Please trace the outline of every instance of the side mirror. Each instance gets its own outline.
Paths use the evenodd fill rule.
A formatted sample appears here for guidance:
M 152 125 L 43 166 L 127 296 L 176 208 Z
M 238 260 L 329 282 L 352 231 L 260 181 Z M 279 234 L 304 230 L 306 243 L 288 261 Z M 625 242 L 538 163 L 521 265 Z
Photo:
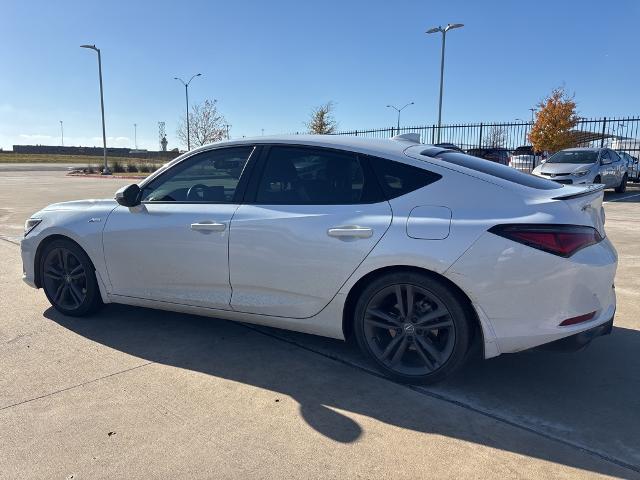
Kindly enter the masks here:
M 117 202 L 119 204 L 126 207 L 132 207 L 136 206 L 140 204 L 140 195 L 141 191 L 139 186 L 136 184 L 132 184 L 127 186 L 123 187 L 117 191 L 115 195 L 115 199 Z

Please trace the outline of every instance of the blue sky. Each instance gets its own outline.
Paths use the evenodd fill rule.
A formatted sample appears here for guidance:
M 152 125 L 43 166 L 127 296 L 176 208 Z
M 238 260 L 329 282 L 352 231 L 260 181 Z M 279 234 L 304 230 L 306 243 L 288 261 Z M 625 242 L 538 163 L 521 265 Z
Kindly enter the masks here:
M 13 144 L 60 144 L 60 120 L 64 120 L 65 144 L 101 145 L 101 133 L 96 58 L 93 52 L 79 48 L 80 43 L 94 43 L 102 49 L 108 146 L 133 146 L 133 124 L 138 123 L 138 145 L 142 148 L 157 149 L 157 122 L 165 120 L 170 148 L 176 146 L 175 129 L 184 108 L 184 88 L 172 77 L 202 72 L 189 89 L 192 103 L 214 97 L 231 125 L 231 137 L 301 131 L 312 107 L 333 100 L 341 129 L 384 127 L 395 124 L 395 114 L 385 105 L 416 102 L 403 112 L 403 125 L 431 124 L 436 121 L 439 77 L 440 37 L 423 33 L 428 27 L 461 22 L 466 27 L 448 33 L 443 122 L 507 121 L 530 117 L 529 108 L 560 84 L 575 94 L 580 116 L 640 115 L 640 71 L 639 52 L 640 2 L 635 0 L 435 1 L 245 1 L 12 1 L 4 0 L 0 52 L 0 147 L 10 149 Z

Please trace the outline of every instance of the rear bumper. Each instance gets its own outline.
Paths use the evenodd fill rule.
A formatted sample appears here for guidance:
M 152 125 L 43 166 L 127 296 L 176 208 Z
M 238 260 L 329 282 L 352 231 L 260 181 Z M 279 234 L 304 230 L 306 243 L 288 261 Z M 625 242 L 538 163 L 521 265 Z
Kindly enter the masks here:
M 497 350 L 495 354 L 518 352 L 574 336 L 579 341 L 585 339 L 580 334 L 589 330 L 602 331 L 599 327 L 610 322 L 616 310 L 616 297 L 613 285 L 617 263 L 617 254 L 608 239 L 586 248 L 565 259 L 487 234 L 479 239 L 450 269 L 446 275 L 470 297 L 480 317 L 485 318 L 490 330 L 483 327 L 485 338 L 493 339 Z M 586 322 L 561 327 L 562 321 L 595 311 L 594 317 Z
M 548 351 L 568 351 L 568 352 L 580 350 L 589 344 L 594 339 L 601 336 L 609 335 L 612 331 L 613 328 L 614 316 L 610 320 L 600 325 L 567 337 L 537 347 L 537 349 Z

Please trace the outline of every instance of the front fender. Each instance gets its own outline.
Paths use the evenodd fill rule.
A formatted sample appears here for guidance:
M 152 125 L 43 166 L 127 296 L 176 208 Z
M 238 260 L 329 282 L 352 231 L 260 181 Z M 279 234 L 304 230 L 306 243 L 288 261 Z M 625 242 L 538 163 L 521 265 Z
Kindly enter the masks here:
M 33 215 L 43 219 L 40 224 L 21 241 L 21 252 L 23 261 L 24 279 L 30 285 L 40 287 L 37 272 L 39 258 L 43 245 L 53 237 L 63 237 L 68 238 L 78 244 L 87 254 L 95 267 L 103 299 L 106 300 L 106 295 L 111 288 L 105 263 L 102 240 L 102 236 L 106 221 L 113 208 L 89 208 L 80 210 L 44 210 Z

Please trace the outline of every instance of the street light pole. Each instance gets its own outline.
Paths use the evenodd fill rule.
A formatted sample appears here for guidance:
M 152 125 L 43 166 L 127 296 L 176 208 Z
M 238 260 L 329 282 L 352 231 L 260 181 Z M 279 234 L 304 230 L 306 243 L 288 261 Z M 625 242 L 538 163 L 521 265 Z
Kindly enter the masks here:
M 189 81 L 185 82 L 180 78 L 174 76 L 174 79 L 179 81 L 183 84 L 185 88 L 186 110 L 186 115 L 187 137 L 187 150 L 190 150 L 190 131 L 189 112 L 189 108 L 188 87 L 192 80 L 196 77 L 201 76 L 201 73 L 196 73 L 198 74 L 193 75 Z
M 63 121 L 61 120 L 58 122 L 60 123 L 61 131 L 61 146 L 64 146 L 64 136 L 63 125 Z
M 534 115 L 536 111 L 536 109 L 534 108 L 529 108 L 529 109 L 531 112 L 531 121 L 533 125 L 534 122 Z
M 450 30 L 463 27 L 463 24 L 447 24 L 447 26 L 443 28 L 440 26 L 432 28 L 426 31 L 427 34 L 430 34 L 440 32 L 442 35 L 441 58 L 440 81 L 439 101 L 438 118 L 438 132 L 437 141 L 439 144 L 440 140 L 441 121 L 442 113 L 443 87 L 444 69 L 445 53 L 446 33 Z
M 91 49 L 97 52 L 98 57 L 99 75 L 100 90 L 101 108 L 102 125 L 103 143 L 103 155 L 104 165 L 102 173 L 103 175 L 107 175 L 111 174 L 111 173 L 108 167 L 107 158 L 106 133 L 105 127 L 104 112 L 103 87 L 102 75 L 101 62 L 101 50 L 94 45 L 81 45 L 81 48 Z
M 138 149 L 137 142 L 137 124 L 135 123 L 133 124 L 134 128 L 134 143 L 136 151 Z
M 399 135 L 400 125 L 400 119 L 401 111 L 407 107 L 411 105 L 414 105 L 414 102 L 410 102 L 403 106 L 404 107 L 398 108 L 393 105 L 387 105 L 387 108 L 392 108 L 397 111 L 397 127 L 398 133 Z

